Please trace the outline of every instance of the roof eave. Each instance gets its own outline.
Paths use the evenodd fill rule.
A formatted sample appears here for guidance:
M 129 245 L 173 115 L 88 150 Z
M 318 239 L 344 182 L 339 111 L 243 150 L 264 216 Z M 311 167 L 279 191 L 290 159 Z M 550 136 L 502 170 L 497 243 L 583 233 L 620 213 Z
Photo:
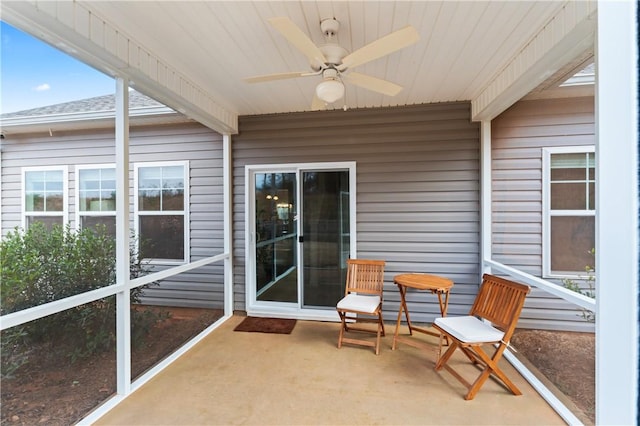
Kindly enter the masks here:
M 93 129 L 109 127 L 115 122 L 115 110 L 110 110 L 90 112 L 80 112 L 14 117 L 0 119 L 0 132 L 5 136 L 12 134 L 36 133 L 40 131 L 61 130 Z M 149 122 L 156 124 L 160 121 L 165 121 L 169 123 L 194 121 L 166 106 L 147 107 L 130 109 L 129 116 L 133 125 Z

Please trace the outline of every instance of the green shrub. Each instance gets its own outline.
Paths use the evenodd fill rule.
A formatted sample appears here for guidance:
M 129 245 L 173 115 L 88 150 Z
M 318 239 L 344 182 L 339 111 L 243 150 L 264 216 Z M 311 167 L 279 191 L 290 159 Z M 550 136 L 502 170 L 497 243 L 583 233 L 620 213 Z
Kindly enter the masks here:
M 99 288 L 115 283 L 115 247 L 113 239 L 102 230 L 85 229 L 73 232 L 69 227 L 55 226 L 50 230 L 40 223 L 33 223 L 25 233 L 17 229 L 7 235 L 0 244 L 1 272 L 2 281 L 0 288 L 1 294 L 0 311 L 3 315 Z
M 27 334 L 24 327 L 17 326 L 9 329 L 2 332 L 1 339 L 1 348 L 0 352 L 1 364 L 1 379 L 9 379 L 14 377 L 14 373 L 22 366 L 28 363 L 30 349 L 27 343 Z
M 561 280 L 565 288 L 594 299 L 596 298 L 595 289 L 595 268 L 589 264 L 585 268 L 586 276 L 579 278 L 586 286 L 582 285 L 577 281 L 567 278 Z M 590 322 L 595 322 L 596 316 L 594 311 L 582 308 L 580 310 L 582 318 Z M 593 247 L 588 253 L 595 258 L 595 249 Z
M 3 315 L 107 286 L 115 284 L 115 245 L 112 237 L 107 234 L 104 228 L 73 230 L 68 227 L 54 226 L 51 230 L 39 223 L 33 223 L 25 233 L 17 229 L 7 235 L 0 244 L 0 313 Z M 2 348 L 2 377 L 8 377 L 28 361 L 29 353 L 36 347 L 55 356 L 61 351 L 73 361 L 113 347 L 115 340 L 115 297 L 111 296 L 54 314 L 44 319 L 4 331 L 1 336 Z M 131 318 L 135 330 L 148 331 L 161 315 L 152 314 L 133 308 Z M 135 278 L 149 273 L 149 267 L 139 259 L 132 245 L 130 252 L 130 277 Z M 131 291 L 131 302 L 138 303 L 146 285 Z M 138 333 L 137 341 L 144 339 L 142 333 Z

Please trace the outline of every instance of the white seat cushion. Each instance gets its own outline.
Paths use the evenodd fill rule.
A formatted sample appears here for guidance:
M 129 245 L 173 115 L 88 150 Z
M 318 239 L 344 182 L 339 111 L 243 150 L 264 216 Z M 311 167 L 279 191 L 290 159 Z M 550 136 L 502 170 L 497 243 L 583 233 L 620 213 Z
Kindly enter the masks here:
M 447 332 L 459 340 L 466 343 L 495 342 L 502 340 L 504 333 L 497 329 L 473 316 L 463 316 L 461 317 L 452 317 L 438 318 L 433 322 L 443 330 Z
M 337 303 L 337 308 L 362 312 L 370 313 L 374 313 L 381 301 L 379 296 L 372 295 L 368 295 L 348 294 L 342 299 Z

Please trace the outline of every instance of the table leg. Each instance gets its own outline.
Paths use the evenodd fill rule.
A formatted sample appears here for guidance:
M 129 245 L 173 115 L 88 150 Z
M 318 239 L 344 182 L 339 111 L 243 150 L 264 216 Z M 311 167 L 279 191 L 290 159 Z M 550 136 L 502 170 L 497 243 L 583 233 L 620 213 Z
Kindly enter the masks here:
M 398 284 L 398 286 L 401 298 L 400 308 L 399 309 L 394 337 L 392 346 L 392 350 L 395 350 L 396 344 L 396 340 L 398 336 L 401 323 L 401 320 L 403 309 L 406 317 L 409 329 L 409 333 L 412 334 L 411 324 L 410 322 L 409 315 L 406 303 L 406 293 L 407 289 L 402 285 Z
M 445 291 L 439 290 L 441 291 L 437 291 L 437 294 L 441 312 L 442 317 L 446 317 L 448 306 L 449 295 L 449 291 Z M 444 337 L 441 333 L 440 338 L 440 347 L 442 346 L 441 343 L 443 337 L 445 341 L 445 345 L 447 346 L 449 345 L 448 338 L 446 335 Z M 444 295 L 444 301 L 443 298 L 443 293 Z
M 406 294 L 407 290 L 405 287 L 405 293 L 402 298 L 402 302 L 404 306 L 404 310 L 408 328 L 409 330 L 409 335 L 413 335 L 413 330 L 410 319 L 408 308 L 406 302 Z
M 437 294 L 441 312 L 442 317 L 446 317 L 448 306 L 449 292 L 447 291 L 437 291 Z M 444 293 L 444 302 L 442 296 Z

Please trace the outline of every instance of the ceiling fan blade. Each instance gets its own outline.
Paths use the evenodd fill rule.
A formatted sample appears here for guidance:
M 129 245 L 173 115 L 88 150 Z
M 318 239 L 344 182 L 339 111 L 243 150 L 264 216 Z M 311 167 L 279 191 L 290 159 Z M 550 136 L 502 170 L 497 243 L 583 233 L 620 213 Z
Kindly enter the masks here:
M 355 72 L 351 72 L 344 75 L 343 78 L 347 82 L 360 87 L 390 96 L 396 96 L 403 88 L 397 84 L 381 79 L 364 74 Z
M 249 83 L 255 83 L 271 81 L 285 79 L 295 78 L 316 75 L 320 72 L 287 72 L 285 73 L 278 73 L 251 77 L 243 79 Z
M 391 33 L 355 51 L 343 58 L 342 63 L 337 69 L 341 71 L 358 66 L 394 52 L 415 43 L 419 40 L 419 35 L 415 28 L 411 26 L 407 26 L 402 29 Z
M 322 110 L 326 110 L 327 107 L 325 102 L 322 100 L 314 93 L 314 95 L 311 106 L 311 110 L 314 111 Z
M 326 63 L 327 60 L 322 52 L 300 28 L 296 25 L 287 17 L 276 17 L 268 20 L 268 22 L 292 44 L 306 56 L 314 69 L 319 68 Z

